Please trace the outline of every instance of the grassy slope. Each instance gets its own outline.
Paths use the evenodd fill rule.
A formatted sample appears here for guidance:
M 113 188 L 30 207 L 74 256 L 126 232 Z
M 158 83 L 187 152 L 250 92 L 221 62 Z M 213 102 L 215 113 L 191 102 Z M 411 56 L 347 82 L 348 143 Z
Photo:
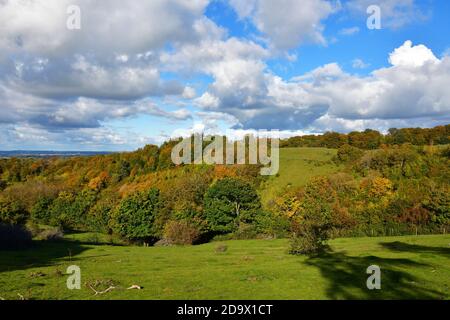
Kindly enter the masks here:
M 86 245 L 82 242 L 73 240 L 60 243 L 40 243 L 33 249 L 21 252 L 0 252 L 0 297 L 7 299 L 18 299 L 18 292 L 26 297 L 38 299 L 326 299 L 359 298 L 427 298 L 450 299 L 450 235 L 434 236 L 344 239 L 338 239 L 331 242 L 331 252 L 315 258 L 292 256 L 287 253 L 289 243 L 285 240 L 226 241 L 228 252 L 216 254 L 215 249 L 218 243 L 213 243 L 191 247 L 154 248 Z M 121 288 L 94 298 L 92 291 L 85 286 L 80 291 L 68 291 L 65 286 L 66 276 L 57 274 L 57 270 L 64 272 L 71 263 L 81 266 L 83 284 L 90 280 L 113 279 Z M 366 289 L 366 268 L 374 263 L 382 268 L 382 290 L 374 292 Z M 144 286 L 144 290 L 134 291 L 124 289 L 134 284 Z M 33 278 L 32 274 L 39 271 L 45 275 Z
M 265 204 L 286 187 L 290 185 L 295 187 L 305 185 L 312 177 L 329 174 L 338 171 L 338 167 L 331 162 L 332 157 L 338 152 L 332 149 L 320 148 L 282 148 L 280 151 L 280 168 L 279 175 L 271 177 L 265 182 L 260 193 L 263 203 Z

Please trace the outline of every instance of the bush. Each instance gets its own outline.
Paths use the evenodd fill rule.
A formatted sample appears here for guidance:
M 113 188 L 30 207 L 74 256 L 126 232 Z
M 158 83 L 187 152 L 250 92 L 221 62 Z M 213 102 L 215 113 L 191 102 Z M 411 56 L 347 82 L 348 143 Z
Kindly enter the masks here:
M 238 228 L 233 234 L 233 239 L 239 240 L 243 240 L 256 239 L 258 234 L 257 231 L 256 226 L 248 224 L 241 224 Z
M 284 214 L 277 214 L 270 212 L 266 211 L 262 211 L 257 215 L 255 223 L 258 235 L 262 235 L 267 236 L 271 238 L 284 238 L 288 236 L 290 228 L 290 221 L 288 216 Z
M 190 245 L 195 243 L 199 238 L 201 234 L 199 228 L 186 220 L 180 221 L 171 221 L 166 224 L 164 234 L 164 238 L 171 242 L 172 244 L 179 245 Z
M 0 224 L 0 250 L 10 250 L 21 249 L 29 247 L 32 243 L 32 234 L 25 227 L 17 225 Z
M 291 238 L 291 243 L 290 254 L 314 254 L 319 252 L 323 250 L 326 246 L 326 241 L 328 240 L 329 234 L 328 230 L 322 226 L 312 223 L 308 222 L 304 222 L 293 234 Z
M 37 236 L 40 240 L 49 241 L 54 241 L 54 242 L 63 240 L 64 236 L 64 235 L 63 231 L 59 228 L 50 228 L 52 229 L 47 229 L 39 233 L 39 235 Z
M 358 148 L 345 144 L 338 149 L 337 156 L 338 161 L 344 163 L 349 162 L 353 162 L 361 158 L 364 153 L 364 151 Z

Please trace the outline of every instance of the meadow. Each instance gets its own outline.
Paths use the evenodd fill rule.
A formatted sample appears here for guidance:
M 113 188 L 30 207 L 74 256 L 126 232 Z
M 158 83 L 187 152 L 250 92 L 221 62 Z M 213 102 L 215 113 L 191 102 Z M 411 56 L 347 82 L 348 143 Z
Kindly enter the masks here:
M 93 234 L 72 234 L 61 242 L 35 242 L 33 247 L 24 251 L 0 251 L 0 298 L 5 299 L 106 299 L 323 299 L 450 299 L 450 235 L 369 238 L 344 238 L 331 241 L 327 252 L 314 256 L 294 256 L 288 254 L 288 240 L 253 240 L 218 242 L 188 247 L 146 247 L 110 245 L 101 242 L 106 239 L 97 238 L 98 244 L 90 244 Z M 82 273 L 82 290 L 67 290 L 66 285 L 66 270 L 69 265 L 79 265 Z M 371 265 L 381 266 L 382 289 L 371 291 L 366 288 L 366 268 Z M 112 285 L 116 288 L 104 294 L 96 295 L 89 285 L 101 291 Z M 133 285 L 141 286 L 142 290 L 126 290 Z
M 337 153 L 336 149 L 301 147 L 303 148 L 284 148 L 280 149 L 280 168 L 279 172 L 276 176 L 272 176 L 262 183 L 260 194 L 262 203 L 266 205 L 273 197 L 290 187 L 301 187 L 307 184 L 314 176 L 327 175 L 338 171 L 339 167 L 332 160 Z

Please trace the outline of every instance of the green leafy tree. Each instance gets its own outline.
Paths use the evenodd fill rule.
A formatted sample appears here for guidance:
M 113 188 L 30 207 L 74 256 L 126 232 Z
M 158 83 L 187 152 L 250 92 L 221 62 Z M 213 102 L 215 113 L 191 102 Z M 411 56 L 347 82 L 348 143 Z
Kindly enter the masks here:
M 155 220 L 160 208 L 160 199 L 159 190 L 153 188 L 145 192 L 137 192 L 126 198 L 121 202 L 114 214 L 113 221 L 113 229 L 122 237 L 132 241 L 146 241 L 158 237 L 157 229 L 155 225 Z
M 252 223 L 261 207 L 260 199 L 252 185 L 239 179 L 231 178 L 225 178 L 218 181 L 209 188 L 205 195 L 205 213 L 210 229 L 215 232 L 221 232 L 226 233 L 236 231 L 241 223 Z
M 10 199 L 0 198 L 0 223 L 15 225 L 25 224 L 26 220 L 28 219 L 29 215 L 24 205 L 20 202 L 16 200 Z
M 38 199 L 38 200 L 32 208 L 31 211 L 31 217 L 34 222 L 45 224 L 49 224 L 51 220 L 51 206 L 53 201 L 54 200 L 48 197 L 43 197 Z
M 60 227 L 65 229 L 73 226 L 75 222 L 72 216 L 72 205 L 75 201 L 75 197 L 72 193 L 66 192 L 61 192 L 58 196 L 54 201 L 51 207 L 51 212 L 50 225 Z

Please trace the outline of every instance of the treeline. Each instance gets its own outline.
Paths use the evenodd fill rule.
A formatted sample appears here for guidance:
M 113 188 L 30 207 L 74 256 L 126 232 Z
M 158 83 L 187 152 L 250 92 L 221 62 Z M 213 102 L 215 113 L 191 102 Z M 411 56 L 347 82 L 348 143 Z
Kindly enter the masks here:
M 450 125 L 440 126 L 432 128 L 419 128 L 389 129 L 388 134 L 384 135 L 377 131 L 368 129 L 363 132 L 352 132 L 348 134 L 344 134 L 333 132 L 328 132 L 322 135 L 308 135 L 289 138 L 281 141 L 280 147 L 323 147 L 336 149 L 346 144 L 362 149 L 371 150 L 379 148 L 383 145 L 401 145 L 407 143 L 418 146 L 429 145 L 442 145 L 450 143 Z
M 386 147 L 365 152 L 360 149 L 347 145 L 340 147 L 335 161 L 346 167 L 341 172 L 327 176 L 314 178 L 303 188 L 289 188 L 272 203 L 272 211 L 289 219 L 291 227 L 291 252 L 295 254 L 306 254 L 319 251 L 324 248 L 328 239 L 345 236 L 393 236 L 415 234 L 447 233 L 450 227 L 450 148 L 434 147 L 419 147 L 406 144 L 399 146 Z
M 278 195 L 273 195 L 273 200 L 267 207 L 263 207 L 258 195 L 261 183 L 266 177 L 261 177 L 258 165 L 216 165 L 174 166 L 171 161 L 171 150 L 175 142 L 169 142 L 160 147 L 148 146 L 135 152 L 91 157 L 36 159 L 0 159 L 0 247 L 10 247 L 20 243 L 19 238 L 26 234 L 23 227 L 16 232 L 12 226 L 26 226 L 38 238 L 53 239 L 64 230 L 91 231 L 117 236 L 130 242 L 169 244 L 196 244 L 218 236 L 228 238 L 285 237 L 293 234 L 293 252 L 305 252 L 333 236 L 392 235 L 447 232 L 450 225 L 450 150 L 448 146 L 415 146 L 409 143 L 396 145 L 382 144 L 378 149 L 366 150 L 347 144 L 340 146 L 334 161 L 343 169 L 339 173 L 314 179 L 303 188 L 288 188 Z M 41 226 L 51 226 L 56 232 L 50 233 Z

